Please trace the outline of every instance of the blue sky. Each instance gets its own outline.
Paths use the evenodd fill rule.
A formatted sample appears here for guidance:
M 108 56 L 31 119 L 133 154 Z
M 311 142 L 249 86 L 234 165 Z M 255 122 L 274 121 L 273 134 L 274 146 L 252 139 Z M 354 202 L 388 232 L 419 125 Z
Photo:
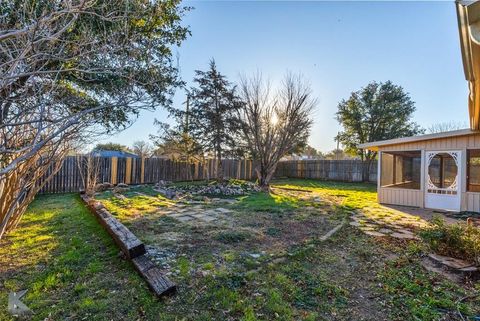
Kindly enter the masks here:
M 415 121 L 425 127 L 438 122 L 452 121 L 468 123 L 467 105 L 468 87 L 463 75 L 454 2 L 349 2 L 221 1 L 190 1 L 183 4 L 195 7 L 184 19 L 184 24 L 190 26 L 192 34 L 178 49 L 182 78 L 191 83 L 195 69 L 206 69 L 211 58 L 215 58 L 220 71 L 233 81 L 238 80 L 240 74 L 250 74 L 259 70 L 274 83 L 278 82 L 287 71 L 302 73 L 310 82 L 315 96 L 319 102 L 314 114 L 314 124 L 310 141 L 311 146 L 327 152 L 335 147 L 334 137 L 341 128 L 334 118 L 338 102 L 371 81 L 383 81 L 390 80 L 406 89 L 416 103 Z M 167 113 L 160 109 L 154 112 L 143 112 L 135 124 L 126 130 L 104 140 L 130 145 L 136 140 L 148 140 L 148 135 L 155 132 L 153 119 L 167 120 Z M 179 91 L 174 100 L 177 107 L 184 99 L 183 93 Z

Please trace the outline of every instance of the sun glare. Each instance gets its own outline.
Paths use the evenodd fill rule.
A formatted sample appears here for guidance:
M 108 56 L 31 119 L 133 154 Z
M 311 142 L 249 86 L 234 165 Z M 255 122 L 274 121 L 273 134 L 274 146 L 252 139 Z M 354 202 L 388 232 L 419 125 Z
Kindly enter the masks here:
M 270 121 L 272 125 L 276 126 L 278 122 L 278 118 L 276 114 L 273 114 Z

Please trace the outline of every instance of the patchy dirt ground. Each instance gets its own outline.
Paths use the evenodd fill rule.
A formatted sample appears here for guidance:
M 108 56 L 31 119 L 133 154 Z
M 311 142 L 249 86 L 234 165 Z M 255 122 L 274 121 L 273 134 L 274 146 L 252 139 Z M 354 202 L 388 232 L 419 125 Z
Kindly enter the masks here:
M 217 267 L 224 263 L 224 252 L 251 259 L 266 261 L 280 258 L 288 254 L 290 248 L 321 237 L 343 221 L 343 216 L 330 214 L 335 211 L 334 206 L 330 201 L 323 201 L 316 193 L 275 189 L 272 195 L 258 194 L 231 199 L 208 198 L 205 202 L 177 202 L 169 200 L 159 203 L 156 210 L 148 209 L 148 215 L 140 215 L 144 203 L 155 204 L 160 196 L 155 194 L 153 187 L 142 187 L 142 192 L 130 193 L 130 195 L 100 197 L 114 215 L 119 212 L 119 208 L 128 208 L 137 215 L 124 216 L 123 222 L 148 245 L 148 252 L 151 257 L 164 267 L 166 273 L 175 275 L 179 273 L 178 269 L 170 269 L 180 257 L 188 257 L 191 263 L 202 262 L 208 257 L 209 263 Z M 257 203 L 267 208 L 254 208 Z M 277 202 L 279 207 L 275 209 Z

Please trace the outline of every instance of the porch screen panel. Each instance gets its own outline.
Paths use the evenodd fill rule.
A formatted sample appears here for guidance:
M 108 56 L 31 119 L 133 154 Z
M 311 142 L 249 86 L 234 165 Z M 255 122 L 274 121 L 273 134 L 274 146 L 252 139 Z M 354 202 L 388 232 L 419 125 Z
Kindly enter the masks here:
M 467 150 L 467 191 L 472 192 L 480 192 L 480 150 Z
M 381 187 L 412 189 L 420 189 L 421 165 L 421 151 L 406 151 L 402 152 L 382 152 L 381 163 L 381 175 L 380 179 Z

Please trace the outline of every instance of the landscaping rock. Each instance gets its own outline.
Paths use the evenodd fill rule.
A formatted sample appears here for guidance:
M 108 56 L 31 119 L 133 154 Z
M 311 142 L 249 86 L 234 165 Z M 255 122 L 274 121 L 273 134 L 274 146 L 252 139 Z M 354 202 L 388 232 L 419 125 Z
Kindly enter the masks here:
M 199 219 L 205 222 L 211 222 L 217 220 L 217 218 L 216 217 L 205 215 L 207 216 L 203 216 L 203 217 Z
M 479 267 L 475 266 L 475 264 L 462 260 L 450 257 L 440 255 L 436 254 L 430 254 L 422 260 L 422 265 L 427 270 L 442 274 L 453 281 L 459 281 L 463 279 L 468 278 L 476 280 L 480 278 L 480 272 Z
M 177 199 L 177 194 L 174 190 L 166 188 L 155 188 L 154 190 L 159 193 L 164 197 L 168 199 Z
M 365 234 L 376 237 L 383 237 L 387 235 L 384 234 L 379 232 L 367 230 L 363 232 L 365 233 Z
M 113 184 L 112 184 L 108 182 L 104 182 L 95 185 L 95 191 L 97 192 L 101 192 L 105 191 L 114 187 Z
M 113 194 L 115 198 L 119 199 L 120 200 L 125 200 L 127 199 L 124 195 L 116 193 L 115 191 Z
M 391 236 L 398 239 L 417 239 L 419 238 L 410 233 L 400 233 L 396 232 L 389 235 Z
M 191 204 L 192 203 L 198 202 L 199 198 L 203 201 L 200 203 L 222 202 L 220 198 L 212 198 L 209 196 L 238 196 L 247 195 L 251 193 L 260 191 L 260 188 L 256 184 L 249 182 L 243 182 L 240 184 L 228 182 L 203 185 L 196 185 L 196 184 L 180 186 L 174 186 L 164 182 L 157 184 L 154 190 L 158 192 L 163 196 L 170 199 L 185 200 L 189 199 Z M 236 202 L 233 200 L 224 200 L 223 202 L 229 203 Z
M 113 189 L 114 194 L 115 193 L 119 193 L 124 192 L 129 190 L 129 186 L 128 185 L 123 183 L 121 183 L 117 184 Z
M 457 269 L 471 268 L 472 267 L 475 269 L 477 269 L 474 264 L 466 261 L 450 257 L 438 255 L 439 254 L 429 254 L 428 257 L 433 260 L 437 262 L 450 268 Z

